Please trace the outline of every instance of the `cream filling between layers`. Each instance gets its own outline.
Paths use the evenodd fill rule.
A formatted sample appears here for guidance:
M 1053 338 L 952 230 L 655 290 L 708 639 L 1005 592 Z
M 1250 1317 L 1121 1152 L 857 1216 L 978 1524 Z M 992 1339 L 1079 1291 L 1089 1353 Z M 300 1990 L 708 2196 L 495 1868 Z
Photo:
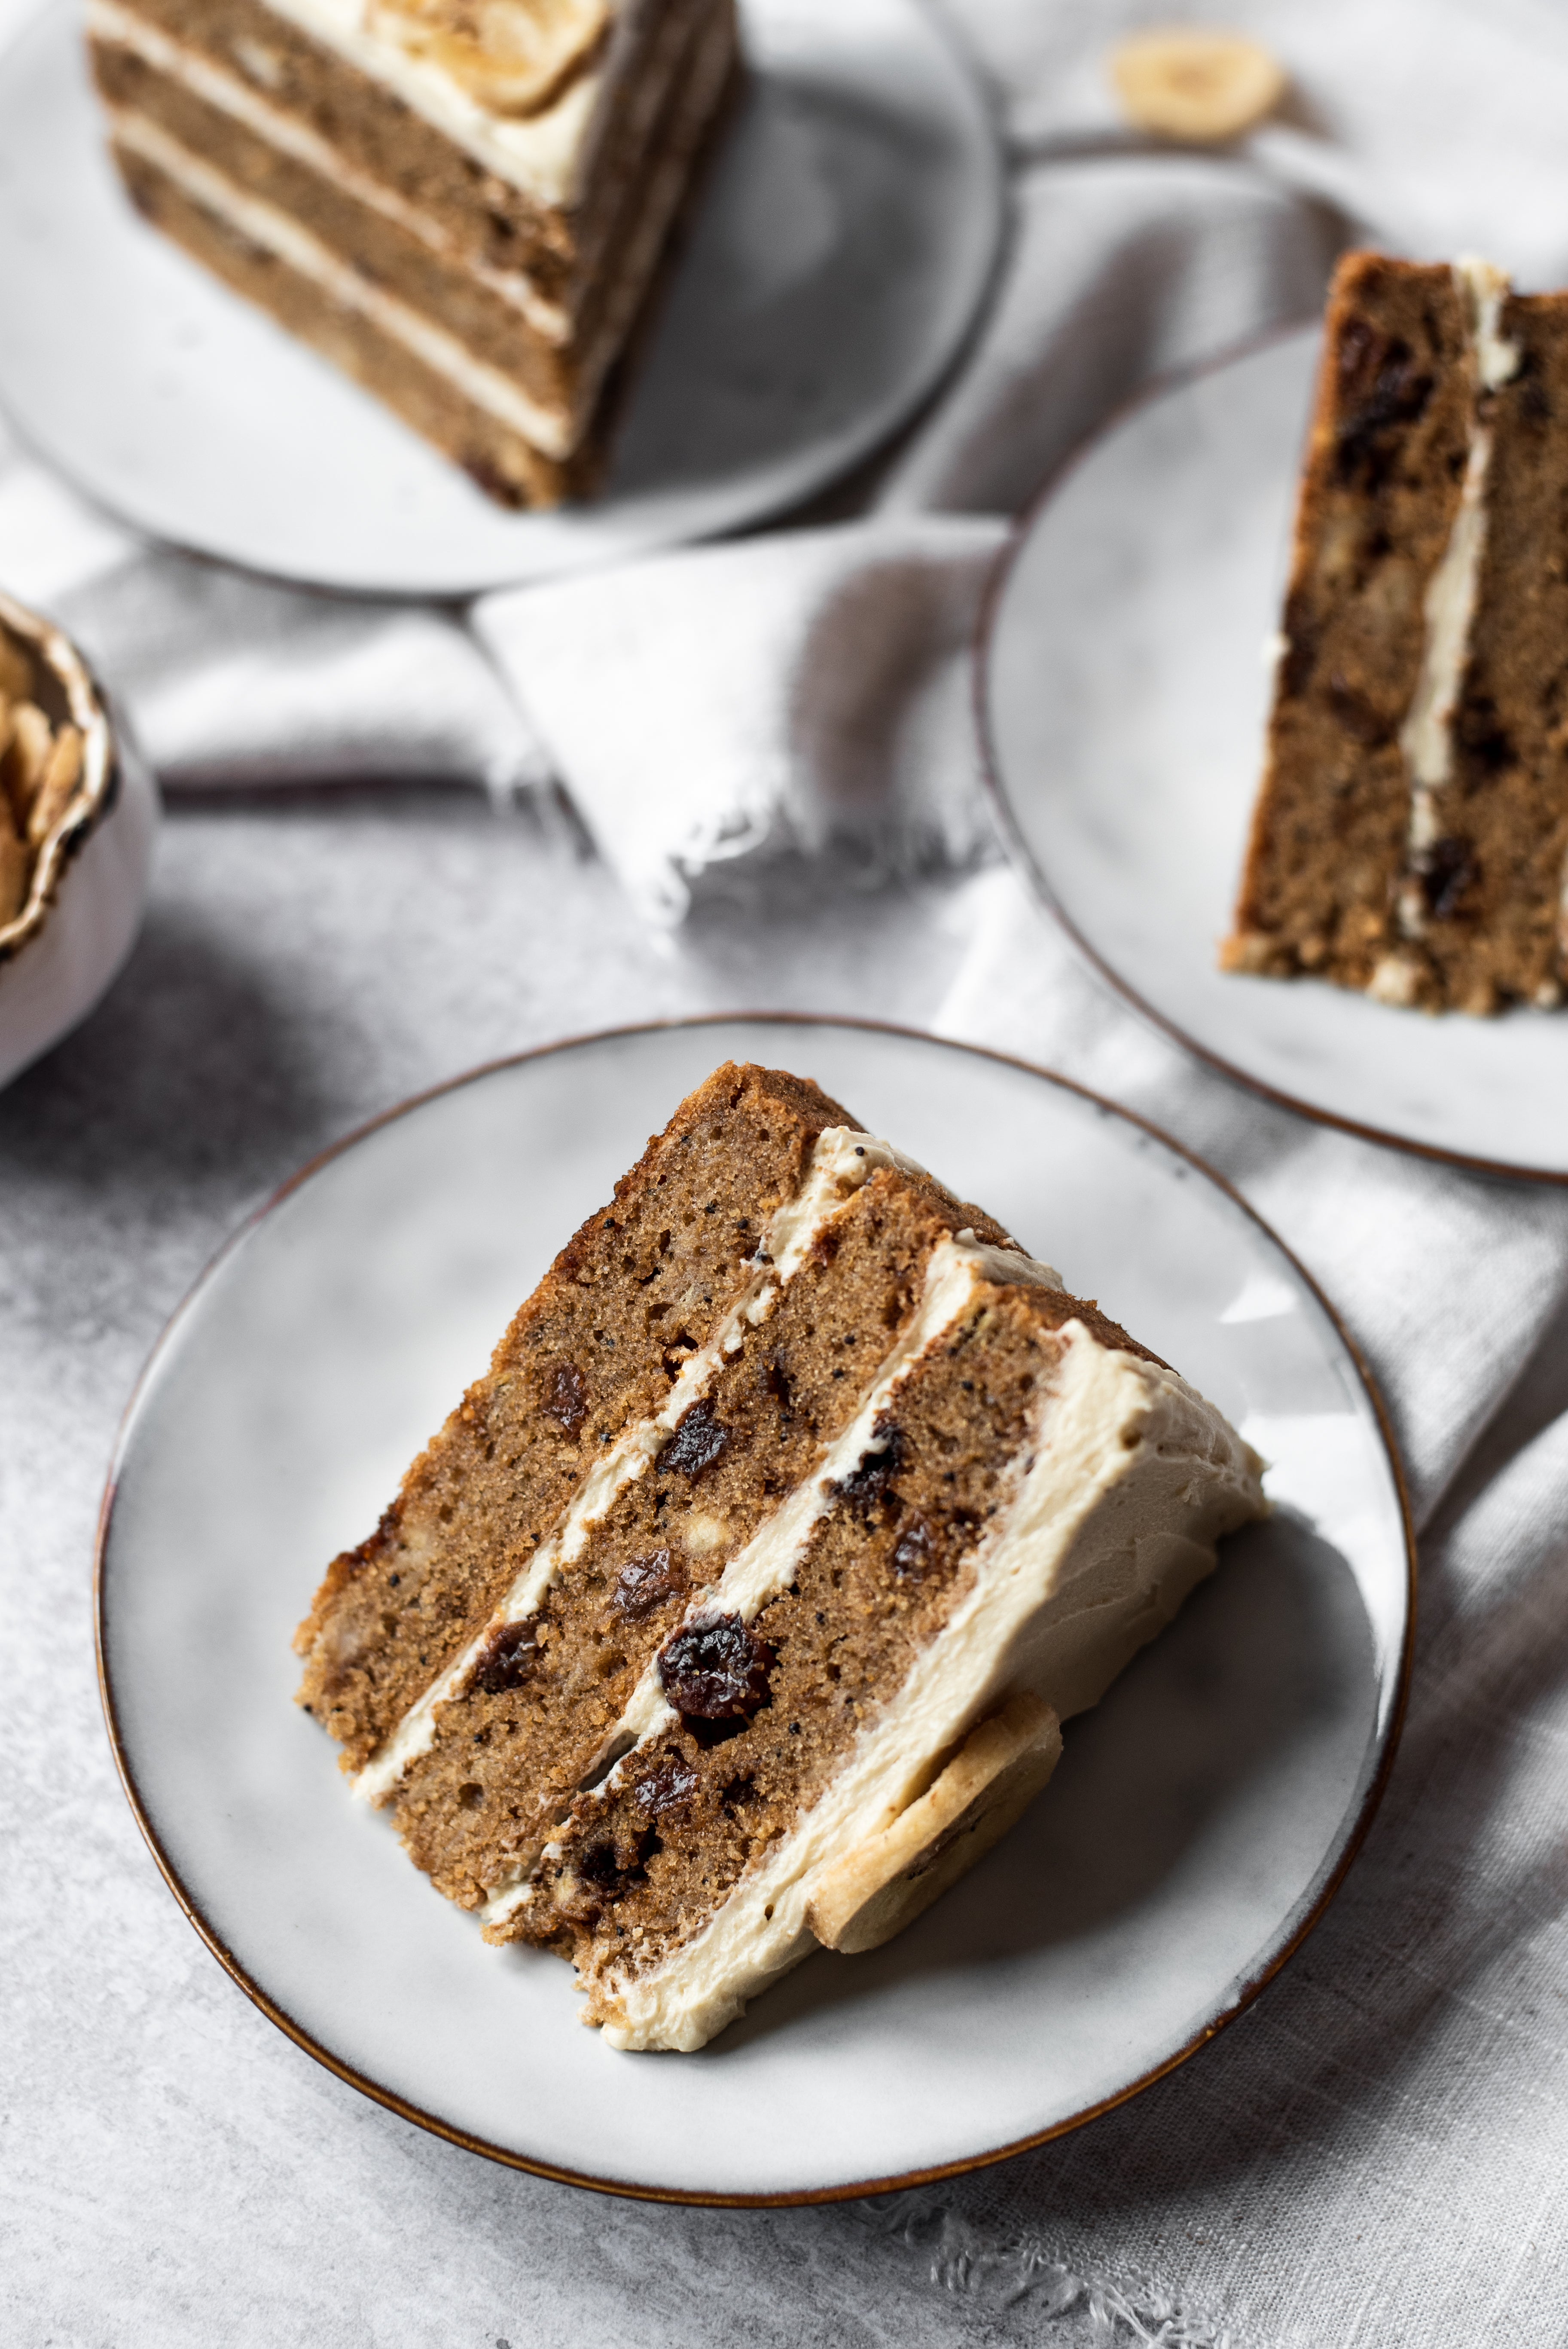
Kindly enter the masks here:
M 245 82 L 113 0 L 87 0 L 88 35 L 99 43 L 129 51 L 159 74 L 309 170 L 346 195 L 419 239 L 435 254 L 471 276 L 499 299 L 514 307 L 541 338 L 561 346 L 570 337 L 571 319 L 566 307 L 540 295 L 525 273 L 499 271 L 457 252 L 452 238 L 428 214 L 409 204 L 388 187 L 345 160 L 337 150 L 303 121 L 268 104 Z
M 478 1636 L 423 1693 L 352 1784 L 355 1795 L 372 1804 L 386 1802 L 410 1764 L 429 1750 L 435 1740 L 438 1709 L 460 1692 L 495 1631 L 531 1618 L 564 1569 L 582 1556 L 595 1526 L 606 1516 L 620 1493 L 646 1472 L 689 1409 L 706 1395 L 724 1361 L 743 1347 L 748 1331 L 765 1322 L 821 1232 L 879 1166 L 913 1167 L 891 1144 L 847 1127 L 827 1128 L 817 1137 L 804 1180 L 796 1196 L 775 1210 L 756 1256 L 759 1269 L 708 1341 L 687 1359 L 660 1411 L 631 1426 L 600 1455 L 549 1536 Z
M 578 419 L 542 409 L 505 375 L 477 358 L 453 336 L 377 286 L 284 212 L 243 191 L 143 115 L 113 109 L 109 116 L 116 141 L 159 169 L 202 210 L 291 268 L 346 311 L 357 314 L 460 394 L 469 404 L 494 418 L 547 457 L 559 461 L 570 456 L 581 431 Z
M 834 1487 L 873 1449 L 877 1423 L 919 1361 L 965 1316 L 983 1280 L 1032 1283 L 1061 1290 L 1060 1275 L 1018 1252 L 986 1247 L 969 1232 L 934 1248 L 924 1274 L 920 1305 L 868 1390 L 854 1417 L 817 1464 L 727 1564 L 718 1580 L 695 1598 L 682 1619 L 686 1625 L 724 1615 L 738 1615 L 748 1621 L 793 1580 L 815 1528 L 834 1504 Z M 617 1785 L 624 1760 L 678 1717 L 665 1695 L 657 1656 L 651 1658 L 618 1720 L 607 1735 L 589 1775 L 613 1755 L 615 1764 L 603 1783 L 606 1792 Z M 494 1888 L 479 1915 L 485 1926 L 501 1923 L 530 1899 L 537 1857 Z
M 1397 901 L 1400 930 L 1407 939 L 1419 939 L 1429 918 L 1419 875 L 1420 863 L 1443 835 L 1440 796 L 1453 780 L 1454 717 L 1461 695 L 1488 527 L 1488 481 L 1493 445 L 1493 429 L 1480 414 L 1480 400 L 1510 380 L 1519 367 L 1522 352 L 1499 332 L 1501 306 L 1511 288 L 1506 274 L 1478 259 L 1456 262 L 1453 272 L 1477 381 L 1477 407 L 1471 421 L 1465 474 L 1449 537 L 1423 597 L 1424 644 L 1416 688 L 1398 740 L 1411 790 L 1404 876 Z M 1397 953 L 1384 957 L 1367 988 L 1377 999 L 1401 1004 L 1410 1000 L 1416 975 Z
M 1099 1343 L 1082 1322 L 1069 1322 L 1061 1332 L 1066 1353 L 1007 1498 L 975 1552 L 974 1586 L 818 1800 L 755 1873 L 743 1879 L 694 1938 L 645 1973 L 606 1974 L 593 1986 L 587 2015 L 619 2049 L 699 2048 L 814 1945 L 804 1918 L 814 1877 L 886 1827 L 922 1793 L 943 1757 L 1008 1694 L 1029 1689 L 1064 1718 L 1091 1703 L 1213 1564 L 1218 1537 L 1264 1512 L 1260 1461 L 1217 1412 L 1174 1373 Z

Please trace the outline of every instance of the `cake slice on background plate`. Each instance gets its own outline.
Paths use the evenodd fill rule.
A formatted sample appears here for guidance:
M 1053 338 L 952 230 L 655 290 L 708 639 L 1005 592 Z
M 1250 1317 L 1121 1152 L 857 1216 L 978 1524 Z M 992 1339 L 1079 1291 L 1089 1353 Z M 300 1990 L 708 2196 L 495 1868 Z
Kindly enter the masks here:
M 1568 959 L 1563 914 L 1568 841 L 1568 295 L 1515 295 L 1501 272 L 1480 261 L 1425 265 L 1360 252 L 1342 260 L 1330 294 L 1322 369 L 1304 470 L 1264 771 L 1224 968 L 1272 977 L 1319 976 L 1390 1004 L 1489 1014 L 1514 1002 L 1548 1009 L 1562 1002 Z
M 585 2018 L 622 2048 L 698 2048 L 812 1947 L 872 1948 L 916 1914 L 999 1837 L 1050 1775 L 1062 1719 L 1089 1705 L 1214 1564 L 1217 1538 L 1264 1511 L 1259 1461 L 1210 1403 L 1012 1239 L 802 1079 L 730 1063 L 701 1085 L 557 1260 L 366 1544 L 334 1561 L 295 1642 L 306 1661 L 299 1699 L 338 1740 L 359 1795 L 393 1810 L 409 1856 L 497 1941 L 528 1940 L 571 1953 L 589 1995 Z
M 614 370 L 634 339 L 675 222 L 738 66 L 734 0 L 88 0 L 88 36 L 118 166 L 137 206 L 194 256 L 365 385 L 505 504 L 547 506 L 592 492 L 602 468 Z

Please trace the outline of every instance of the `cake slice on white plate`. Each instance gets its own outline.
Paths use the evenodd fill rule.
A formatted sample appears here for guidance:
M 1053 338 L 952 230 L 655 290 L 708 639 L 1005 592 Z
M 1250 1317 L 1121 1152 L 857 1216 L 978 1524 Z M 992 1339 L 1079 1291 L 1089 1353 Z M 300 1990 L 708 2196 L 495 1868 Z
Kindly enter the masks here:
M 653 295 L 662 257 L 738 65 L 733 0 L 88 0 L 88 39 L 117 165 L 139 210 L 194 256 L 376 393 L 506 505 L 548 506 L 592 492 L 603 466 L 616 374 Z
M 802 1079 L 727 1064 L 699 1088 L 563 1251 L 365 1545 L 333 1562 L 296 1642 L 306 1662 L 299 1700 L 335 1736 L 361 1797 L 390 1806 L 410 1857 L 497 1941 L 532 1940 L 573 1956 L 587 1995 L 585 2018 L 624 2049 L 696 2049 L 813 1947 L 859 1951 L 886 1940 L 996 1840 L 1050 1775 L 1062 1720 L 1090 1705 L 1214 1564 L 1217 1539 L 1264 1511 L 1259 1461 L 1211 1403 L 1017 1243 Z

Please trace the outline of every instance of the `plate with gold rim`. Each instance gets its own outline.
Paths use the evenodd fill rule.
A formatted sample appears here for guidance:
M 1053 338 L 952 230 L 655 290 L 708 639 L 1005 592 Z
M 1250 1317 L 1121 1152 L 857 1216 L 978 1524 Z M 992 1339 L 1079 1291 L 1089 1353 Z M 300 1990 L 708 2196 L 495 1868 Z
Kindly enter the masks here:
M 154 537 L 284 579 L 364 594 L 461 595 L 731 532 L 801 502 L 865 458 L 920 405 L 957 355 L 989 285 L 1004 225 L 1002 168 L 988 105 L 950 37 L 919 0 L 742 0 L 747 84 L 703 186 L 623 414 L 603 495 L 553 513 L 510 514 L 345 376 L 224 287 L 139 218 L 111 171 L 74 10 L 48 7 L 0 60 L 0 406 L 31 446 L 100 504 Z
M 1375 1393 L 1331 1310 L 1283 1247 L 1217 1177 L 1142 1123 L 1047 1072 L 926 1036 L 846 1022 L 756 1017 L 608 1033 L 490 1067 L 399 1109 L 307 1167 L 222 1252 L 160 1340 L 125 1419 L 102 1515 L 98 1598 L 100 1667 L 111 1740 L 135 1813 L 176 1899 L 233 1979 L 312 2056 L 409 2119 L 502 2162 L 615 2192 L 679 2200 L 799 2201 L 854 2194 L 970 2168 L 1075 2126 L 1171 2069 L 1250 2002 L 1321 1914 L 1365 1830 L 1391 1756 L 1408 1669 L 1413 1558 L 1399 1475 Z M 291 1636 L 328 1557 L 360 1539 L 565 1236 L 599 1205 L 677 1101 L 724 1059 L 757 1060 L 808 1074 L 1015 1231 L 1212 1396 L 1268 1458 L 1274 1516 L 1225 1544 L 1218 1571 L 1093 1712 L 1067 1725 L 1065 1756 L 1046 1794 L 975 1872 L 889 1946 L 863 1956 L 814 1955 L 696 2055 L 622 2054 L 580 2025 L 570 1966 L 517 1945 L 495 1951 L 409 1867 L 387 1821 L 352 1802 L 320 1729 L 294 1706 Z
M 1216 949 L 1228 931 L 1262 761 L 1297 477 L 1321 342 L 1316 326 L 1292 329 L 1157 388 L 1090 440 L 1044 492 L 1006 552 L 983 622 L 976 684 L 990 778 L 1016 862 L 1082 951 L 1146 1017 L 1230 1074 L 1286 1106 L 1385 1143 L 1496 1173 L 1568 1183 L 1568 1013 L 1518 1009 L 1491 1019 L 1398 1009 L 1322 981 L 1222 974 Z

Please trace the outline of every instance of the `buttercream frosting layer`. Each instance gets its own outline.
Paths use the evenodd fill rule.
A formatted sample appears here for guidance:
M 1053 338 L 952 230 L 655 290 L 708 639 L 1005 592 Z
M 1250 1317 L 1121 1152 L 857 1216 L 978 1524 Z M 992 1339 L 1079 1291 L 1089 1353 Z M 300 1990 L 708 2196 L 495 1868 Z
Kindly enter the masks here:
M 1486 397 L 1510 380 L 1519 367 L 1521 351 L 1501 335 L 1499 318 L 1510 285 L 1505 274 L 1488 264 L 1471 259 L 1456 263 L 1454 273 L 1476 385 L 1476 401 L 1460 501 L 1447 544 L 1425 591 L 1421 665 L 1398 744 L 1411 787 L 1407 863 L 1413 877 L 1444 833 L 1440 797 L 1452 781 L 1455 763 L 1454 727 L 1464 682 L 1489 525 L 1488 484 L 1494 441 Z M 1398 907 L 1401 929 L 1408 937 L 1420 937 L 1427 926 L 1425 903 L 1418 879 L 1411 877 L 1402 885 Z

